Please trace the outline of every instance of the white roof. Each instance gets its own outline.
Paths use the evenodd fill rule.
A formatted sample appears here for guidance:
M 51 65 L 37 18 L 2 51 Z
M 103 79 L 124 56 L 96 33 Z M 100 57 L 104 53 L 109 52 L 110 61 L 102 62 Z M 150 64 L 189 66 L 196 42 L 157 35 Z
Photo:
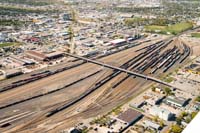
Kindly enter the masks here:
M 110 43 L 104 43 L 101 45 L 106 46 L 108 46 L 112 44 Z
M 160 125 L 151 121 L 147 120 L 144 121 L 144 122 L 146 126 L 151 127 L 157 129 L 161 128 L 160 127 Z
M 118 39 L 110 41 L 110 43 L 114 44 L 121 43 L 127 41 L 124 39 Z
M 154 114 L 158 114 L 162 113 L 164 115 L 168 115 L 172 113 L 168 110 L 160 107 L 154 106 L 150 109 L 150 111 L 156 113 Z

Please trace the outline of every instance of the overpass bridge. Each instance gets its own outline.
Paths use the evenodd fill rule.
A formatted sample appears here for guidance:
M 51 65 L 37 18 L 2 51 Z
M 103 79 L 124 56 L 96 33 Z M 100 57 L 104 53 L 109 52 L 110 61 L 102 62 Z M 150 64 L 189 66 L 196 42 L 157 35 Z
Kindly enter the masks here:
M 114 66 L 98 61 L 90 59 L 76 55 L 68 53 L 65 53 L 66 55 L 76 58 L 89 62 L 95 64 L 106 67 L 112 69 L 117 70 L 121 72 L 127 73 L 127 74 L 142 78 L 148 80 L 164 85 L 170 87 L 179 89 L 177 87 L 173 86 L 174 85 L 168 83 L 156 78 L 142 74 L 128 70 L 118 67 Z

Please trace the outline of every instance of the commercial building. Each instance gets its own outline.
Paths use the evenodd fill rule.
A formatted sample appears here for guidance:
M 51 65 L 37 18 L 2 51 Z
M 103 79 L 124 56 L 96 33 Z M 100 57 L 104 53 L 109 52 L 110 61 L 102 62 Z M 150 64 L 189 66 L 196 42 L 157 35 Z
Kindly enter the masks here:
M 139 112 L 136 111 L 132 109 L 129 109 L 119 115 L 117 118 L 119 120 L 125 124 L 129 125 L 133 124 L 139 120 L 141 118 L 142 118 L 143 115 Z
M 157 106 L 153 106 L 150 110 L 149 113 L 154 116 L 158 116 L 159 118 L 167 121 L 171 119 L 172 117 L 173 119 L 174 114 L 170 112 L 170 111 L 163 108 Z
M 172 96 L 168 96 L 164 101 L 166 104 L 174 107 L 179 107 L 177 108 L 183 107 L 188 103 L 189 99 L 187 99 L 180 97 L 179 98 Z

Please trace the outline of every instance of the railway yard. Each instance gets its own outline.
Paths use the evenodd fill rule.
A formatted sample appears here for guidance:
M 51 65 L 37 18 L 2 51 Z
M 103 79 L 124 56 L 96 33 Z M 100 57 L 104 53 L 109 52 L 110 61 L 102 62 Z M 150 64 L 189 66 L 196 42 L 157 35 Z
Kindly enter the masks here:
M 45 132 L 49 131 L 54 132 L 62 130 L 73 126 L 82 120 L 104 114 L 141 92 L 146 88 L 156 83 L 151 81 L 148 77 L 152 77 L 160 79 L 167 74 L 183 64 L 188 60 L 191 54 L 191 50 L 189 46 L 177 37 L 167 37 L 160 39 L 154 39 L 146 41 L 144 38 L 140 38 L 125 44 L 113 50 L 114 52 L 107 55 L 95 55 L 87 58 L 94 61 L 96 60 L 102 63 L 102 65 L 96 64 L 87 60 L 82 60 L 82 58 L 78 58 L 68 57 L 72 60 L 62 64 L 58 67 L 51 68 L 24 75 L 18 76 L 18 78 L 13 78 L 0 82 L 0 127 L 1 125 L 0 131 L 15 132 L 27 132 L 31 131 L 38 132 Z M 131 71 L 146 76 L 146 79 L 125 72 L 114 68 L 120 68 L 124 70 Z M 108 68 L 107 64 L 114 67 L 113 69 Z M 163 81 L 164 85 L 160 84 L 160 86 L 165 86 L 167 83 Z M 158 85 L 161 82 L 157 82 Z
M 107 0 L 0 0 L 1 9 L 0 16 L 0 126 L 0 133 L 121 133 L 180 133 L 190 126 L 200 113 L 200 20 L 200 3 L 196 1 L 186 0 L 182 1 L 166 0 L 119 0 L 115 1 Z M 188 133 L 196 133 L 194 130 Z

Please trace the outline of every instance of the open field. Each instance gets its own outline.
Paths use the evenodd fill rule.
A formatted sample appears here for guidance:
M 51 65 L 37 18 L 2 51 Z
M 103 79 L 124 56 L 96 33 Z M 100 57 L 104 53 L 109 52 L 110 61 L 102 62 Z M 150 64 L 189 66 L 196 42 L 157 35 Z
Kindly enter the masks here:
M 0 47 L 2 47 L 13 46 L 20 45 L 20 43 L 14 42 L 9 42 L 7 43 L 0 43 Z
M 51 13 L 58 12 L 58 10 L 54 9 L 56 10 L 52 9 L 53 10 L 49 9 L 44 9 L 46 10 L 37 8 L 36 9 L 30 8 L 21 7 L 13 6 L 6 6 L 0 5 L 0 11 L 1 9 L 0 15 L 8 15 L 12 16 L 20 14 L 24 14 L 35 13 L 41 14 L 42 13 L 47 13 L 45 12 Z
M 192 38 L 193 37 L 200 38 L 200 33 L 191 33 Z
M 17 20 L 13 20 L 1 19 L 0 22 L 0 26 L 13 26 L 11 25 L 16 26 L 22 26 L 25 22 Z
M 23 4 L 35 6 L 44 6 L 50 4 L 51 4 L 53 3 L 49 0 L 1 0 L 2 3 L 10 3 L 19 4 Z
M 145 27 L 146 31 L 151 32 L 156 32 L 164 34 L 169 34 L 167 33 L 173 34 L 175 35 L 184 31 L 192 28 L 193 26 L 193 24 L 189 22 L 180 22 L 182 23 L 178 23 L 173 25 L 167 26 L 163 26 L 153 25 L 147 26 Z

